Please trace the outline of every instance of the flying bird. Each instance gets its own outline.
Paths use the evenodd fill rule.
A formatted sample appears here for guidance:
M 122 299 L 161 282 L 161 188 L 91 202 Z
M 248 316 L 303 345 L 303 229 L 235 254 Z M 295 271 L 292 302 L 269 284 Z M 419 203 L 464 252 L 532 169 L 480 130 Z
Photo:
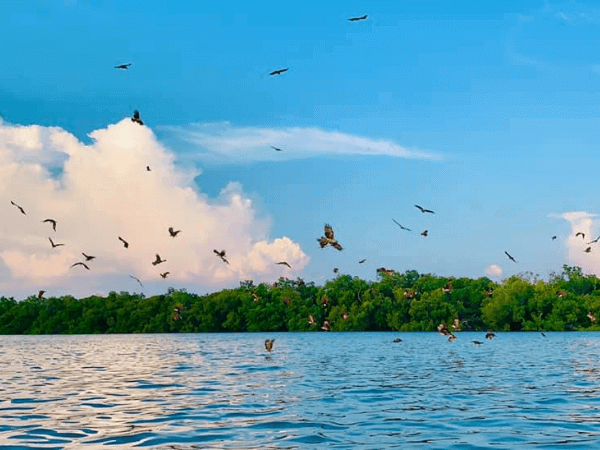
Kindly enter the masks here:
M 38 296 L 38 299 L 42 299 L 44 298 L 43 296 L 45 292 L 44 290 L 39 290 L 38 294 L 37 298 Z
M 331 328 L 329 320 L 325 319 L 321 328 L 322 330 L 327 332 L 331 330 Z
M 124 247 L 127 248 L 129 247 L 129 243 L 124 240 L 124 239 L 119 236 L 118 239 L 119 240 L 123 243 Z
M 589 318 L 591 322 L 595 322 L 596 320 L 596 318 L 594 314 L 590 312 L 588 312 L 587 317 Z
M 472 341 L 473 344 L 477 346 L 481 345 L 483 342 L 474 340 L 475 341 Z
M 82 262 L 77 262 L 79 263 L 76 263 L 70 266 L 70 268 L 72 268 L 76 266 L 80 265 L 84 267 L 86 268 L 84 269 L 90 270 L 90 269 L 86 264 Z
M 220 251 L 220 252 L 215 249 L 213 252 L 220 257 L 222 261 L 228 264 L 230 264 L 229 263 L 225 257 L 226 253 L 225 250 Z
M 512 256 L 506 251 L 504 252 L 510 260 L 516 263 L 516 261 L 513 256 Z
M 448 335 L 452 334 L 449 329 L 446 323 L 441 323 L 441 324 L 437 326 L 437 330 L 440 334 L 444 335 Z
M 368 16 L 369 15 L 363 15 L 365 16 L 355 17 L 350 18 L 347 20 L 353 22 L 357 21 L 366 20 Z
M 171 273 L 167 271 L 168 272 L 161 273 L 160 276 L 164 279 L 168 278 L 166 277 Z
M 26 213 L 22 207 L 17 204 L 13 201 L 11 201 L 11 204 L 18 208 L 23 215 L 26 215 Z
M 264 345 L 265 345 L 265 349 L 269 352 L 271 352 L 273 348 L 274 339 L 272 340 L 270 340 L 266 339 Z
M 399 223 L 394 219 L 392 219 L 402 230 L 411 231 L 412 231 L 412 230 L 405 227 Z
M 153 263 L 151 264 L 155 266 L 161 263 L 166 262 L 166 260 L 161 258 L 159 254 L 156 254 L 156 258 L 155 261 L 151 262 Z
M 359 261 L 359 264 L 361 264 L 367 261 L 365 260 L 367 259 L 363 259 Z
M 586 253 L 590 253 L 591 251 L 591 247 L 587 247 L 584 251 Z
M 280 265 L 284 265 L 291 269 L 291 267 L 289 263 L 285 261 L 281 261 L 283 262 L 279 262 L 275 264 Z
M 553 240 L 556 240 L 557 238 L 557 236 L 555 235 L 554 236 L 553 235 L 551 239 Z
M 457 336 L 451 333 L 449 336 L 448 341 L 449 342 L 454 342 L 456 340 Z
M 309 315 L 308 321 L 309 325 L 314 326 L 316 326 L 316 321 L 314 319 L 313 315 Z
M 585 233 L 581 232 L 577 232 L 579 233 L 576 233 L 575 237 L 579 237 L 577 236 L 581 235 L 583 240 L 584 238 L 585 240 Z
M 138 278 L 131 275 L 128 276 L 130 277 L 138 282 L 142 288 L 144 288 L 143 284 L 141 282 Z
M 333 272 L 337 274 L 339 271 L 339 270 L 336 266 L 333 270 Z
M 259 302 L 261 298 L 255 293 L 252 293 L 254 303 L 255 302 Z
M 50 243 L 51 241 L 52 248 L 55 248 L 60 246 L 64 246 L 64 244 L 55 244 L 51 238 L 49 238 Z
M 452 327 L 456 330 L 454 331 L 460 331 L 461 329 L 460 322 L 459 318 L 455 318 L 453 321 Z
M 282 74 L 283 73 L 289 70 L 289 68 L 284 68 L 286 69 L 282 69 L 276 70 L 270 73 L 269 75 L 273 76 Z
M 282 150 L 281 148 L 277 148 L 277 147 L 272 146 L 270 147 L 276 151 L 282 151 Z
M 148 171 L 152 171 L 151 170 L 149 166 L 146 166 L 146 170 Z
M 495 333 L 491 332 L 487 332 L 485 337 L 487 338 L 485 339 L 490 339 L 490 340 L 495 338 Z
M 421 234 L 422 236 L 427 237 L 428 235 L 428 230 L 424 230 Z
M 392 341 L 395 343 L 403 342 L 402 341 L 402 339 L 400 338 L 396 338 Z
M 133 117 L 131 118 L 132 122 L 138 123 L 140 125 L 144 125 L 143 121 L 141 120 L 139 111 L 137 110 L 135 110 L 133 114 Z
M 418 208 L 422 213 L 428 213 L 435 214 L 432 210 L 426 209 L 420 206 L 415 204 L 414 206 Z
M 599 237 L 589 242 L 588 244 L 590 244 L 597 243 L 600 239 L 600 235 Z
M 120 69 L 127 70 L 130 65 L 131 67 L 131 63 L 126 63 L 128 64 L 122 64 L 114 67 L 117 69 Z
M 97 257 L 89 255 L 88 255 L 82 252 L 82 254 L 85 258 L 86 261 L 91 261 Z
M 46 223 L 48 222 L 51 223 L 54 231 L 56 231 L 56 220 L 52 219 L 46 219 L 41 222 Z
M 174 238 L 175 236 L 176 238 L 177 234 L 181 232 L 181 230 L 174 231 L 173 227 L 169 227 L 168 231 L 169 231 L 170 236 Z
M 334 232 L 332 228 L 329 224 L 324 224 L 324 232 L 325 236 L 322 237 L 317 240 L 322 248 L 326 247 L 328 244 L 340 251 L 344 248 L 335 240 L 334 236 Z

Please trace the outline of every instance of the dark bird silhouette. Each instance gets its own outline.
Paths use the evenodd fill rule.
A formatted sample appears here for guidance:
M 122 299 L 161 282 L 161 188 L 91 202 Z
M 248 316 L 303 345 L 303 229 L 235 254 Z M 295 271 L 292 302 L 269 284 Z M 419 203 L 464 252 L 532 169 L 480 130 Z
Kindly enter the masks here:
M 495 338 L 495 333 L 491 332 L 487 332 L 485 337 L 487 338 L 485 339 L 490 339 L 490 340 Z
M 272 146 L 270 147 L 276 151 L 282 151 L 282 150 L 281 148 L 277 148 L 277 147 Z
M 88 255 L 82 252 L 82 254 L 85 258 L 86 261 L 91 261 L 97 257 L 89 255 Z
M 333 270 L 333 272 L 337 274 L 339 271 L 339 270 L 336 266 Z
M 504 252 L 510 260 L 516 263 L 517 261 L 506 251 Z
M 222 261 L 228 264 L 229 264 L 228 260 L 225 257 L 226 253 L 225 250 L 223 250 L 220 252 L 216 250 L 213 250 L 214 253 L 220 257 Z
M 171 273 L 167 271 L 168 272 L 161 273 L 160 276 L 164 279 L 168 278 L 166 277 Z
M 129 276 L 129 277 L 135 280 L 139 283 L 142 288 L 144 288 L 143 284 L 141 282 L 137 277 L 130 275 Z
M 368 16 L 369 15 L 363 15 L 365 16 L 355 17 L 350 18 L 347 20 L 353 22 L 357 21 L 366 20 Z
M 64 246 L 64 244 L 55 244 L 51 238 L 49 238 L 50 243 L 51 241 L 52 248 L 55 248 L 60 246 Z
M 141 120 L 139 111 L 137 110 L 135 110 L 133 114 L 133 117 L 131 118 L 132 122 L 138 123 L 140 125 L 144 125 L 143 121 Z
M 421 234 L 422 236 L 427 237 L 428 235 L 428 230 L 424 230 Z
M 334 236 L 334 232 L 332 228 L 329 224 L 324 224 L 324 234 L 326 235 L 316 240 L 319 242 L 321 249 L 329 245 L 340 251 L 344 248 L 337 242 Z
M 56 220 L 52 219 L 46 219 L 41 222 L 45 223 L 49 223 L 48 222 L 52 224 L 53 230 L 56 231 Z
M 554 237 L 553 235 L 551 239 L 553 240 L 556 240 L 557 238 L 556 234 Z
M 276 70 L 270 73 L 269 75 L 273 76 L 282 74 L 283 73 L 289 70 L 289 68 L 284 68 L 286 69 L 282 69 Z
M 283 262 L 279 262 L 275 264 L 280 265 L 284 265 L 291 269 L 291 267 L 289 263 L 285 261 L 281 261 Z
M 576 233 L 575 237 L 579 237 L 577 236 L 581 235 L 583 240 L 584 238 L 585 240 L 585 233 L 581 232 L 577 232 L 579 233 Z
M 77 262 L 79 263 L 76 263 L 70 266 L 70 268 L 72 268 L 76 266 L 80 265 L 84 267 L 86 268 L 84 269 L 90 270 L 89 265 L 88 267 L 85 263 L 81 262 Z
M 434 214 L 434 212 L 433 211 L 428 209 L 424 209 L 424 208 L 420 206 L 415 204 L 414 206 L 418 208 L 422 213 L 429 213 Z
M 39 290 L 38 294 L 37 298 L 38 296 L 38 299 L 42 299 L 44 298 L 43 296 L 45 292 L 44 290 Z
M 119 240 L 123 243 L 124 247 L 127 248 L 129 247 L 129 243 L 125 241 L 122 237 L 119 236 L 118 239 Z
M 130 65 L 131 67 L 131 63 L 126 63 L 128 64 L 122 64 L 114 67 L 117 69 L 120 69 L 127 70 Z
M 151 264 L 155 266 L 161 263 L 166 262 L 166 260 L 161 258 L 159 254 L 156 254 L 156 258 L 155 261 L 151 262 L 153 263 Z
M 169 231 L 170 236 L 174 238 L 175 236 L 176 238 L 177 234 L 181 232 L 181 230 L 174 231 L 173 227 L 169 227 L 168 231 Z
M 270 340 L 266 339 L 264 345 L 265 345 L 265 349 L 269 352 L 271 352 L 273 348 L 274 339 L 272 340 Z
M 359 264 L 361 264 L 367 261 L 365 260 L 367 259 L 363 259 L 359 261 Z
M 149 166 L 146 166 L 146 170 L 148 171 L 152 171 L 151 170 Z
M 546 337 L 545 333 L 541 332 L 542 337 Z
M 392 341 L 395 343 L 403 342 L 402 341 L 402 339 L 398 338 L 396 338 Z
M 483 342 L 474 340 L 475 341 L 472 341 L 473 344 L 477 346 L 481 345 Z
M 587 247 L 584 251 L 586 253 L 590 253 L 591 251 L 591 247 Z
M 394 219 L 392 219 L 402 230 L 411 231 L 412 231 L 412 230 L 405 227 L 399 223 Z
M 589 242 L 588 245 L 591 244 L 596 243 L 600 240 L 600 236 L 595 239 Z
M 26 213 L 22 207 L 17 204 L 13 201 L 11 201 L 11 204 L 19 209 L 22 214 L 25 215 L 26 215 Z

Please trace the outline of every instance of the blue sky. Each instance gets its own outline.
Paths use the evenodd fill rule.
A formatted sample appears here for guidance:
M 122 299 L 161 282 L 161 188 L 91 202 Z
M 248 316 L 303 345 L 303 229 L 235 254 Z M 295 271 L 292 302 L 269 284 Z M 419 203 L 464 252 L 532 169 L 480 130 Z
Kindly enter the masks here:
M 308 280 L 333 277 L 332 268 L 364 278 L 375 278 L 376 267 L 430 272 L 445 276 L 481 277 L 492 263 L 503 268 L 501 278 L 527 270 L 544 276 L 568 263 L 582 266 L 589 272 L 600 273 L 600 260 L 593 251 L 582 256 L 583 244 L 573 239 L 578 225 L 592 234 L 599 232 L 593 215 L 597 209 L 598 101 L 600 4 L 594 3 L 527 1 L 487 2 L 443 1 L 356 2 L 304 2 L 301 6 L 279 2 L 145 2 L 139 1 L 3 1 L 0 28 L 4 62 L 0 67 L 0 114 L 7 124 L 59 127 L 89 145 L 88 134 L 116 123 L 139 109 L 146 124 L 182 170 L 196 170 L 194 190 L 212 200 L 231 182 L 238 182 L 244 196 L 251 199 L 258 218 L 268 221 L 268 240 L 288 236 L 311 260 L 296 274 Z M 320 249 L 317 243 L 324 223 L 331 223 L 344 250 Z M 174 284 L 201 291 L 202 286 L 175 278 Z M 434 210 L 436 215 L 424 215 L 412 206 L 416 203 Z M 269 71 L 289 67 L 289 72 L 270 78 Z M 411 234 L 398 229 L 392 218 L 414 230 Z M 369 14 L 366 21 L 348 22 L 348 17 Z M 15 277 L 14 271 L 0 271 L 6 283 Z M 127 72 L 114 69 L 115 64 L 133 63 Z M 506 260 L 504 250 L 515 256 L 518 265 Z M 45 166 L 61 176 L 56 161 Z M 130 286 L 114 280 L 116 291 Z M 149 284 L 163 291 L 165 283 Z M 65 280 L 57 290 L 70 288 Z M 427 239 L 418 234 L 428 228 Z M 283 148 L 275 153 L 269 145 Z

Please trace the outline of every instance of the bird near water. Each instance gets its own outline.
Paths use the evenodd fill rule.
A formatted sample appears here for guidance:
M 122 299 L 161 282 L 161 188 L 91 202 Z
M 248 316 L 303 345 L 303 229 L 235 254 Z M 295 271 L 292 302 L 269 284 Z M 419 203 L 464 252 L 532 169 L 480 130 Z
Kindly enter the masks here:
M 273 348 L 274 340 L 275 339 L 271 340 L 267 339 L 264 344 L 265 348 L 268 352 L 271 352 Z

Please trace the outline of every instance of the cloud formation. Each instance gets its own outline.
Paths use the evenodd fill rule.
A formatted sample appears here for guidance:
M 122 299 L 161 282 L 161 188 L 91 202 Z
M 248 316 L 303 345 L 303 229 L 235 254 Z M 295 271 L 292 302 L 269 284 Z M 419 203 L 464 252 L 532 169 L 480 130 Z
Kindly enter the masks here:
M 500 278 L 503 274 L 503 268 L 500 266 L 496 264 L 490 264 L 485 270 L 485 275 L 486 275 L 493 278 Z
M 383 155 L 402 158 L 436 160 L 441 159 L 441 155 L 405 148 L 389 140 L 376 140 L 334 131 L 327 131 L 317 128 L 306 128 L 296 127 L 280 128 L 236 127 L 227 122 L 217 123 L 198 124 L 188 127 L 163 127 L 164 130 L 180 139 L 193 145 L 200 153 L 194 153 L 197 157 L 207 161 L 226 163 L 239 163 L 251 161 L 270 161 L 306 158 L 320 156 L 350 154 L 359 155 Z M 281 148 L 281 151 L 275 151 L 272 147 Z
M 597 238 L 598 229 L 596 225 L 600 222 L 594 220 L 598 215 L 582 211 L 565 213 L 560 216 L 571 224 L 571 232 L 565 243 L 568 252 L 567 255 L 569 262 L 573 265 L 580 266 L 587 273 L 600 275 L 600 247 L 598 243 L 588 244 L 593 240 Z M 591 252 L 586 254 L 584 250 L 591 246 Z M 580 232 L 585 234 L 585 238 L 575 235 Z
M 13 125 L 0 122 L 0 209 L 3 219 L 0 225 L 0 293 L 34 291 L 51 286 L 78 296 L 116 289 L 112 282 L 132 274 L 144 282 L 157 283 L 165 290 L 158 273 L 169 271 L 169 281 L 213 288 L 222 287 L 250 277 L 257 281 L 272 281 L 281 275 L 294 277 L 308 264 L 309 258 L 288 236 L 269 240 L 269 219 L 257 217 L 252 201 L 244 195 L 239 184 L 230 182 L 215 199 L 199 193 L 194 181 L 197 172 L 174 165 L 175 155 L 159 143 L 150 129 L 125 119 L 118 123 L 90 133 L 92 143 L 86 146 L 71 134 L 59 128 Z M 82 252 L 98 257 L 90 263 L 90 272 L 80 266 L 70 269 L 70 264 L 83 260 Z M 222 262 L 212 249 L 226 249 L 229 265 Z M 152 265 L 156 252 L 168 261 L 157 266 Z M 55 233 L 49 223 L 41 223 L 46 217 L 58 220 Z M 173 239 L 167 230 L 171 226 L 183 231 Z M 22 206 L 28 215 L 23 215 L 11 204 L 11 200 Z M 52 249 L 48 237 L 66 245 Z M 274 264 L 285 260 L 291 264 L 292 270 Z M 121 236 L 131 244 L 126 250 L 117 237 Z M 63 169 L 58 177 L 52 176 L 51 168 Z

